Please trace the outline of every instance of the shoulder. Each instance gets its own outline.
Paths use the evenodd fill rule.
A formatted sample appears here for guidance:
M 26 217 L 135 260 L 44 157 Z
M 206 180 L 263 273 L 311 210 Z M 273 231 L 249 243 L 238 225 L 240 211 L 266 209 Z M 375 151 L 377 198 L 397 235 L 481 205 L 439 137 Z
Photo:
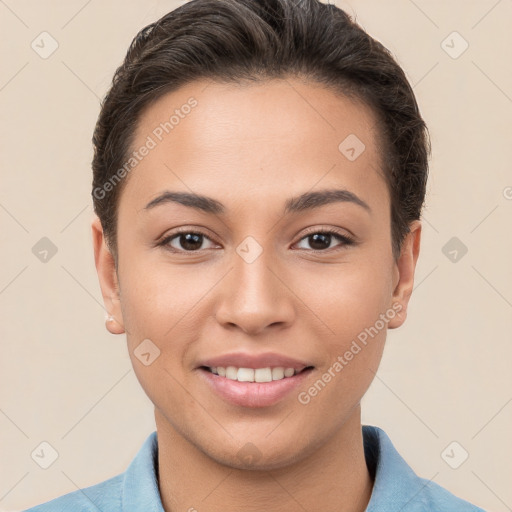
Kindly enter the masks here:
M 374 479 L 374 483 L 371 498 L 366 512 L 385 512 L 389 511 L 416 512 L 484 512 L 484 510 L 458 497 L 434 482 L 418 476 L 400 455 L 387 435 L 382 429 L 374 426 L 364 425 L 363 430 L 364 449 L 368 468 Z
M 417 508 L 411 508 L 411 510 L 445 512 L 485 512 L 484 510 L 456 496 L 440 485 L 422 478 L 417 478 L 423 486 L 421 491 L 417 497 Z
M 107 480 L 91 486 L 68 493 L 45 503 L 36 506 L 26 510 L 23 512 L 98 512 L 99 509 L 103 512 L 120 512 L 122 495 L 123 473 Z
M 147 512 L 151 511 L 164 512 L 160 498 L 158 485 L 157 464 L 158 445 L 156 431 L 148 436 L 136 455 L 124 472 L 106 480 L 91 486 L 82 488 L 26 510 L 22 512 L 121 512 L 125 510 Z

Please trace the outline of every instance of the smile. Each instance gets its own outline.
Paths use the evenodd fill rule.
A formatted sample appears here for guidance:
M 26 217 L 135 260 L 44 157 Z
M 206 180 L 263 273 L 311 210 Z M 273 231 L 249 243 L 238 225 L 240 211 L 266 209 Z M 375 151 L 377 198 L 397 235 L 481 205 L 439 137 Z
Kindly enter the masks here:
M 231 405 L 247 408 L 259 408 L 271 406 L 294 394 L 292 392 L 301 386 L 314 370 L 313 366 L 305 366 L 300 369 L 289 367 L 273 367 L 253 368 L 229 366 L 225 367 L 218 367 L 201 366 L 198 370 L 201 377 L 206 383 L 209 388 L 215 395 Z
M 241 382 L 251 382 L 262 383 L 280 380 L 285 378 L 289 378 L 301 372 L 304 369 L 297 369 L 290 367 L 286 368 L 282 367 L 278 367 L 252 368 L 248 368 L 231 366 L 223 367 L 220 366 L 216 367 L 205 367 L 212 373 L 231 380 L 235 380 Z

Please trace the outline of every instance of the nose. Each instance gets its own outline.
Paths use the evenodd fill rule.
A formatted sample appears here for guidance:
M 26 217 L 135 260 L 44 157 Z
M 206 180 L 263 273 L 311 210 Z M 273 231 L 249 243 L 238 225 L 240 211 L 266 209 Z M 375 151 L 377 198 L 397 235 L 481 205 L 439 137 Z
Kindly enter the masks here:
M 256 260 L 249 263 L 235 252 L 233 256 L 232 269 L 223 281 L 215 317 L 223 327 L 231 329 L 238 328 L 247 334 L 256 335 L 270 328 L 284 328 L 292 324 L 295 314 L 295 310 L 293 302 L 293 295 L 286 283 L 286 278 L 279 270 L 279 265 L 275 265 L 275 259 L 264 250 Z

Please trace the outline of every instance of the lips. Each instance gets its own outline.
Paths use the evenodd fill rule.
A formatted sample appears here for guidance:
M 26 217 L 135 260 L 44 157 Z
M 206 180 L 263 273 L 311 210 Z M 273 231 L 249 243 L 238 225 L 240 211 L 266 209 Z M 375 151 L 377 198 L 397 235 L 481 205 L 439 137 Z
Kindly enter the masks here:
M 201 376 L 215 393 L 229 403 L 244 407 L 263 407 L 272 405 L 280 401 L 307 378 L 314 369 L 308 362 L 273 353 L 254 355 L 239 353 L 233 353 L 204 360 L 197 368 Z

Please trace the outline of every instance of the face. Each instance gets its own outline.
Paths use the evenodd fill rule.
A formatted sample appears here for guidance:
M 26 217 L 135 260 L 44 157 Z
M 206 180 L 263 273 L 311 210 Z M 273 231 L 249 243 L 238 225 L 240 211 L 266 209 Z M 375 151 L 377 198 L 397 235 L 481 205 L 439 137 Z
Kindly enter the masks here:
M 143 157 L 130 173 L 119 201 L 117 238 L 119 259 L 116 273 L 97 220 L 93 225 L 96 261 L 106 306 L 115 319 L 110 332 L 126 332 L 129 352 L 138 380 L 154 404 L 158 429 L 176 433 L 214 460 L 237 468 L 250 464 L 243 451 L 254 451 L 250 467 L 281 468 L 316 452 L 359 413 L 359 403 L 377 371 L 388 328 L 398 327 L 405 319 L 419 244 L 420 223 L 413 224 L 399 260 L 392 259 L 390 201 L 381 166 L 375 119 L 370 109 L 312 83 L 289 79 L 246 85 L 195 82 L 161 98 L 141 115 L 133 147 Z

